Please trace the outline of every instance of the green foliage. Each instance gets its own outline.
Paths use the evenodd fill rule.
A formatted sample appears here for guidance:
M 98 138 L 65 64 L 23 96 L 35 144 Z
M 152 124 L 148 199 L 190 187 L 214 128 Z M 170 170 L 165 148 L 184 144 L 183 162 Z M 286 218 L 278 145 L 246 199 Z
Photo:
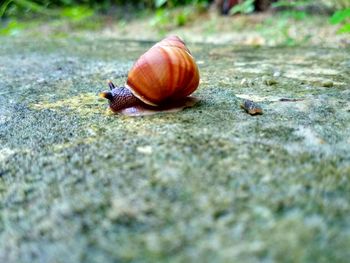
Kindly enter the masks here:
M 155 15 L 151 21 L 151 25 L 154 26 L 158 26 L 162 27 L 170 23 L 169 12 L 167 10 L 163 9 L 158 9 L 155 14 Z
M 81 21 L 87 18 L 92 16 L 94 14 L 93 10 L 85 6 L 76 6 L 74 7 L 67 7 L 63 9 L 62 9 L 61 13 L 60 13 L 62 17 L 65 17 L 73 21 Z
M 350 8 L 342 10 L 340 10 L 335 12 L 329 20 L 331 24 L 340 24 L 342 25 L 340 29 L 339 28 L 338 33 L 350 33 Z
M 21 23 L 16 20 L 10 20 L 5 27 L 1 28 L 0 29 L 0 35 L 15 35 L 19 33 L 24 27 L 24 24 Z
M 6 12 L 10 5 L 14 5 L 18 10 L 19 11 L 29 11 L 41 14 L 48 15 L 53 15 L 57 13 L 51 9 L 47 9 L 45 4 L 43 3 L 40 4 L 34 1 L 30 0 L 7 0 L 0 8 L 0 17 L 4 16 Z
M 342 26 L 338 31 L 338 33 L 350 33 L 350 24 L 346 24 Z
M 332 17 L 330 19 L 330 23 L 333 24 L 338 24 L 346 20 L 346 19 L 350 18 L 350 8 L 348 9 L 340 10 L 334 13 Z
M 7 9 L 8 5 L 13 1 L 11 0 L 6 0 L 0 7 L 0 17 L 2 17 Z
M 282 16 L 286 17 L 287 18 L 291 18 L 297 20 L 303 20 L 307 18 L 307 13 L 304 11 L 291 10 L 287 10 L 282 12 Z
M 249 14 L 253 12 L 254 10 L 254 0 L 246 0 L 239 4 L 234 6 L 229 12 L 231 15 L 239 13 L 244 14 Z
M 22 16 L 23 13 L 38 13 L 42 15 L 57 15 L 53 9 L 60 7 L 66 8 L 67 7 L 73 8 L 75 5 L 80 7 L 76 10 L 72 10 L 68 12 L 80 13 L 81 6 L 85 6 L 91 8 L 95 10 L 101 10 L 108 11 L 111 6 L 126 5 L 133 6 L 137 8 L 153 8 L 157 9 L 165 7 L 170 8 L 185 5 L 203 5 L 207 6 L 210 0 L 140 0 L 142 1 L 134 0 L 104 0 L 100 1 L 90 0 L 5 0 L 0 6 L 0 17 L 1 17 L 7 14 L 9 16 Z M 183 16 L 181 19 L 183 24 Z M 8 11 L 11 10 L 15 12 Z M 79 16 L 78 14 L 75 16 Z
M 154 5 L 158 8 L 164 5 L 167 1 L 168 0 L 154 0 Z
M 348 0 L 322 0 L 323 3 L 336 9 L 339 10 L 347 8 L 350 8 L 350 1 Z
M 154 0 L 153 3 L 156 8 L 158 8 L 162 7 L 166 5 L 167 7 L 171 7 L 183 5 L 188 5 L 192 4 L 193 5 L 205 3 L 209 3 L 209 0 Z
M 303 0 L 291 1 L 285 0 L 281 0 L 272 4 L 272 7 L 282 7 L 293 8 L 302 7 L 308 5 L 310 2 L 310 0 Z
M 176 27 L 180 27 L 185 25 L 192 19 L 194 14 L 198 13 L 205 6 L 210 2 L 207 0 L 154 0 L 154 7 L 156 7 L 156 11 L 154 16 L 151 21 L 151 25 L 155 27 L 159 30 L 161 34 L 165 34 L 168 29 Z M 185 6 L 180 7 L 184 4 Z
M 186 13 L 184 12 L 179 13 L 176 17 L 176 24 L 179 26 L 183 26 L 187 23 L 188 17 Z
M 45 12 L 46 9 L 35 9 L 35 11 L 39 10 L 40 14 L 50 15 L 50 24 L 54 27 L 59 27 L 65 24 L 69 25 L 72 28 L 84 28 L 94 29 L 98 28 L 99 24 L 96 19 L 87 19 L 94 15 L 94 10 L 86 6 L 74 6 L 70 7 L 66 7 L 59 9 L 51 10 L 47 10 L 50 12 Z M 14 17 L 12 17 L 8 19 L 7 18 L 5 23 L 2 24 L 2 27 L 0 27 L 0 35 L 15 35 L 26 29 L 32 28 L 36 27 L 40 20 L 19 20 Z M 46 21 L 48 22 L 46 17 Z
M 326 6 L 330 8 L 338 9 L 342 9 L 350 7 L 350 1 L 348 0 L 317 0 L 317 4 L 314 0 L 280 0 L 272 4 L 272 7 L 294 8 L 302 8 L 309 5 L 322 5 Z
M 193 14 L 196 10 L 190 7 L 181 7 L 174 10 L 164 9 L 166 8 L 161 8 L 157 9 L 154 16 L 151 21 L 151 26 L 157 28 L 160 32 L 165 34 L 168 29 L 176 27 L 180 27 L 185 25 L 190 21 L 193 19 Z

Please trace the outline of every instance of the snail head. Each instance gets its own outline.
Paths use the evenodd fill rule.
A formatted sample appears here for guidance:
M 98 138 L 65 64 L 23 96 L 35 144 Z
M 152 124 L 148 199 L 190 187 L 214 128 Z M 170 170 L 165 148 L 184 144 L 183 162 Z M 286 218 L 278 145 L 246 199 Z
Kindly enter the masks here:
M 116 89 L 115 85 L 112 83 L 113 82 L 109 80 L 108 83 L 108 85 L 110 89 L 109 91 L 104 91 L 99 94 L 99 95 L 101 98 L 105 98 L 109 100 L 110 101 L 114 100 L 113 99 L 113 89 Z
M 109 106 L 112 111 L 117 112 L 123 109 L 142 103 L 141 101 L 132 94 L 130 90 L 124 87 L 117 87 L 110 81 L 108 81 L 108 85 L 110 89 L 111 90 L 104 91 L 99 94 L 100 98 L 104 98 L 109 100 Z

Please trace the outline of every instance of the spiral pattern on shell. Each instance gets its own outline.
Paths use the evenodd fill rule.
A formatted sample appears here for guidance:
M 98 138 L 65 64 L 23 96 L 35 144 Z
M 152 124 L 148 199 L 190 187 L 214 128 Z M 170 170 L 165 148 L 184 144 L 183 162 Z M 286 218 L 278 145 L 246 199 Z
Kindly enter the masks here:
M 145 103 L 151 105 L 161 105 L 168 101 L 174 101 L 186 97 L 195 91 L 199 84 L 199 73 L 198 68 L 190 52 L 183 41 L 179 38 L 175 36 L 171 36 L 159 42 L 152 47 L 138 59 L 130 71 L 127 78 L 126 86 L 131 90 L 134 95 Z

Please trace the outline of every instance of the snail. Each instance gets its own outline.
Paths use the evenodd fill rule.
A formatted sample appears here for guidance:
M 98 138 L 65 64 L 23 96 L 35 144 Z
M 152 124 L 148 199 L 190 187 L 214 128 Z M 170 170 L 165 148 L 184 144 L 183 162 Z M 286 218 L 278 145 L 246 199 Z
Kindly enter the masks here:
M 157 43 L 153 46 L 138 59 L 130 70 L 124 87 L 117 87 L 110 81 L 108 83 L 110 90 L 101 92 L 100 97 L 105 98 L 109 100 L 109 107 L 113 112 L 133 116 L 147 115 L 159 112 L 175 112 L 194 105 L 198 100 L 193 97 L 189 97 L 197 88 L 199 84 L 199 71 L 196 63 L 192 55 L 182 39 L 176 36 L 170 36 Z

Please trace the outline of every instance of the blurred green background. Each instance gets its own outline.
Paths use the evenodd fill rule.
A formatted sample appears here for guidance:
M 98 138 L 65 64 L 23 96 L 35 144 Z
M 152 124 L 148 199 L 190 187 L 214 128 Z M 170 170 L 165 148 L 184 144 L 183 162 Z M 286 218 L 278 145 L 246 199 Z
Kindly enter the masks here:
M 320 45 L 333 44 L 344 46 L 350 44 L 346 38 L 350 31 L 350 0 L 246 0 L 103 0 L 99 1 L 89 0 L 3 0 L 0 9 L 0 35 L 41 35 L 55 37 L 65 37 L 74 33 L 79 34 L 88 34 L 99 33 L 99 37 L 105 35 L 108 31 L 109 37 L 142 40 L 156 40 L 168 34 L 178 34 L 184 37 L 187 41 L 196 42 L 227 43 L 274 46 L 279 45 L 290 46 L 304 44 Z
M 272 43 L 291 45 L 305 43 L 308 39 L 323 36 L 329 39 L 334 37 L 331 26 L 336 26 L 335 34 L 350 33 L 350 0 L 208 0 L 103 0 L 99 1 L 91 0 L 4 0 L 0 7 L 0 35 L 15 35 L 25 32 L 37 33 L 44 32 L 63 36 L 67 33 L 76 30 L 85 30 L 94 31 L 114 27 L 115 35 L 131 37 L 143 35 L 143 31 L 152 32 L 143 38 L 156 39 L 168 33 L 182 34 L 184 32 L 168 32 L 172 30 L 185 27 L 202 35 L 212 35 L 218 32 L 237 32 L 241 33 L 254 32 L 259 32 L 263 40 L 255 39 L 247 42 L 263 44 L 272 44 L 267 39 L 276 39 Z M 256 14 L 257 19 L 248 19 L 242 18 L 228 21 L 217 17 L 252 17 Z M 308 32 L 297 35 L 292 31 L 303 31 L 306 27 Z M 191 39 L 192 33 L 187 33 L 189 40 L 200 41 L 207 39 Z M 130 21 L 138 20 L 138 25 L 132 28 Z M 226 37 L 220 37 L 210 42 L 219 42 Z M 321 32 L 311 32 L 317 28 L 322 28 Z M 39 27 L 44 26 L 51 28 L 46 31 Z M 130 30 L 139 31 L 129 35 Z M 223 24 L 232 24 L 232 28 Z M 260 14 L 268 14 L 262 18 Z M 215 19 L 211 14 L 216 13 Z
M 215 5 L 218 9 L 226 8 L 228 14 L 243 13 L 249 13 L 253 12 L 260 6 L 263 12 L 269 6 L 277 8 L 289 8 L 306 9 L 309 7 L 313 7 L 319 10 L 333 11 L 350 8 L 350 0 L 260 0 L 102 0 L 98 1 L 94 0 L 4 0 L 1 5 L 0 12 L 0 17 L 20 17 L 37 14 L 52 16 L 53 15 L 67 15 L 67 9 L 72 8 L 70 16 L 81 16 L 80 12 L 97 12 L 103 14 L 113 13 L 119 7 L 129 7 L 136 11 L 161 9 L 166 8 L 173 8 L 181 6 L 194 6 L 200 9 L 206 9 L 211 5 Z
M 95 12 L 99 12 L 103 14 L 109 13 L 118 6 L 131 7 L 136 10 L 148 9 L 150 10 L 158 8 L 173 8 L 178 6 L 191 5 L 205 6 L 209 4 L 210 0 L 103 0 L 99 1 L 91 0 L 35 0 L 37 1 L 29 0 L 5 0 L 1 7 L 1 16 L 14 16 L 25 15 L 29 13 L 33 14 L 33 12 L 45 15 L 59 14 L 59 12 L 51 12 L 55 10 L 69 7 L 73 8 L 77 6 L 83 6 L 92 10 Z
M 350 31 L 350 0 L 299 0 L 295 1 L 289 0 L 130 0 L 103 0 L 99 1 L 89 0 L 5 0 L 1 3 L 0 12 L 0 35 L 17 35 L 21 34 L 42 35 L 56 37 L 64 37 L 75 32 L 86 32 L 90 34 L 94 32 L 105 33 L 107 29 L 115 38 L 142 39 L 149 39 L 156 40 L 170 33 L 182 35 L 186 40 L 199 42 L 248 44 L 253 45 L 293 45 L 306 44 L 321 45 L 326 42 L 336 42 L 341 45 L 349 42 L 337 35 L 347 35 Z M 245 37 L 238 37 L 244 33 Z

